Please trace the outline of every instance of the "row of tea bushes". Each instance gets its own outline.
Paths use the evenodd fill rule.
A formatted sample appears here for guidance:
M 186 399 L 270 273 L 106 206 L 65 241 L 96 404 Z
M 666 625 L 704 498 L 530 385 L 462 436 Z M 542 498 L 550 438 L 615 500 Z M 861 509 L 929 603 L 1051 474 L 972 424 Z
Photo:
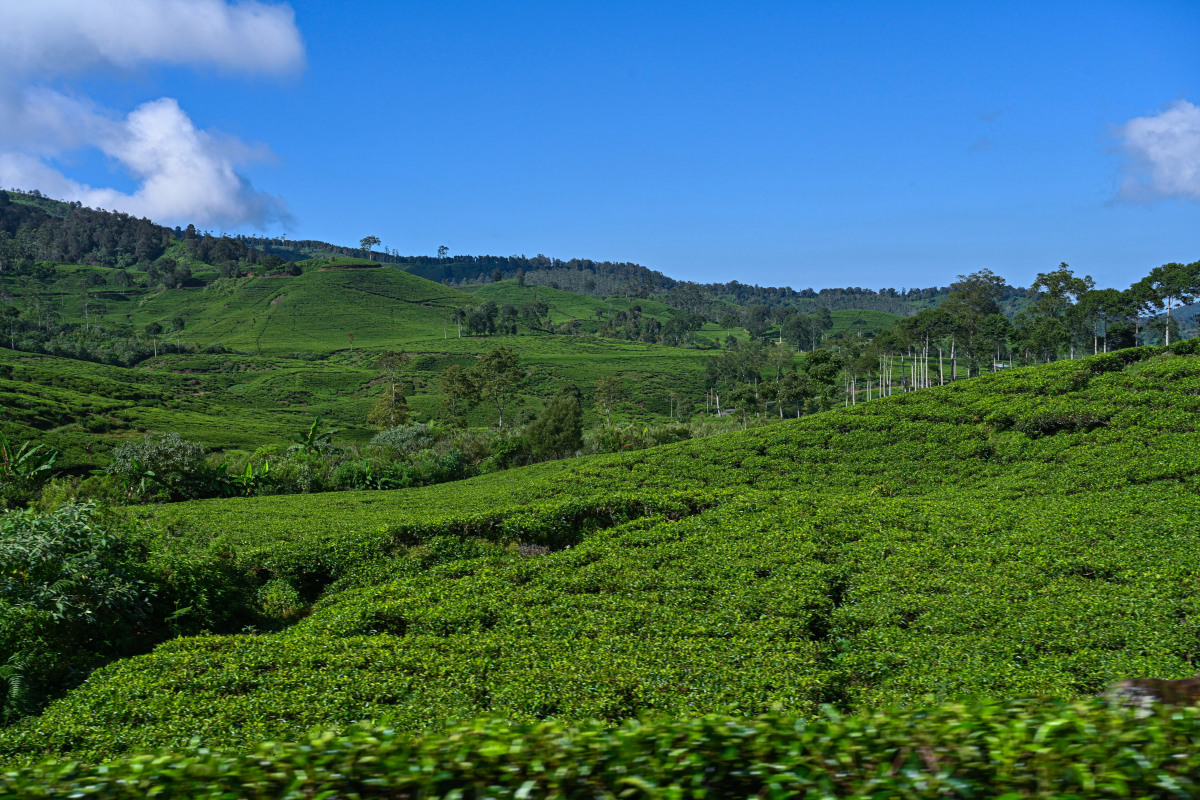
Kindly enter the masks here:
M 95 767 L 59 762 L 0 775 L 0 798 L 185 799 L 299 800 L 303 798 L 587 798 L 976 798 L 1200 798 L 1200 710 L 1164 708 L 1146 718 L 1094 702 L 1071 705 L 1017 702 L 942 705 L 921 710 L 873 713 L 843 718 L 831 712 L 811 720 L 771 716 L 752 719 L 710 716 L 687 721 L 627 723 L 617 728 L 540 724 L 523 726 L 484 721 L 442 734 L 413 738 L 387 729 L 362 727 L 341 736 L 315 732 L 291 744 L 263 744 L 243 753 L 196 748 L 140 756 Z

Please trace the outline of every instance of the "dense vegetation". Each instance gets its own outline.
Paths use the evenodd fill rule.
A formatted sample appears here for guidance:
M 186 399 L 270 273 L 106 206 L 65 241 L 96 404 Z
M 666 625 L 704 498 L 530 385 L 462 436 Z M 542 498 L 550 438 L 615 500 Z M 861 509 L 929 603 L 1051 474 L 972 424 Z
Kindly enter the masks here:
M 92 759 L 201 739 L 220 748 L 300 735 L 314 725 L 343 725 L 372 716 L 403 730 L 422 731 L 482 715 L 525 721 L 619 720 L 638 715 L 689 717 L 711 712 L 816 714 L 823 703 L 850 712 L 972 695 L 1078 697 L 1129 675 L 1182 676 L 1196 671 L 1195 518 L 1200 508 L 1197 418 L 1200 362 L 1186 342 L 1169 353 L 1144 348 L 1006 372 L 750 431 L 623 455 L 557 462 L 414 491 L 206 501 L 147 510 L 146 523 L 163 532 L 154 547 L 180 557 L 218 559 L 249 580 L 254 612 L 287 625 L 282 631 L 179 639 L 96 672 L 85 685 L 2 737 L 11 756 L 51 753 Z
M 1149 719 L 1088 705 L 1012 703 L 943 706 L 931 711 L 874 713 L 844 718 L 833 712 L 811 720 L 770 717 L 759 719 L 709 717 L 688 721 L 630 724 L 615 729 L 596 726 L 478 724 L 446 734 L 414 738 L 389 729 L 356 728 L 345 737 L 309 733 L 291 745 L 265 744 L 246 752 L 200 750 L 139 756 L 88 770 L 70 762 L 11 772 L 0 777 L 0 797 L 188 798 L 396 797 L 581 798 L 735 797 L 790 798 L 994 797 L 1189 798 L 1200 795 L 1195 741 L 1200 734 L 1200 718 L 1195 709 L 1162 711 Z

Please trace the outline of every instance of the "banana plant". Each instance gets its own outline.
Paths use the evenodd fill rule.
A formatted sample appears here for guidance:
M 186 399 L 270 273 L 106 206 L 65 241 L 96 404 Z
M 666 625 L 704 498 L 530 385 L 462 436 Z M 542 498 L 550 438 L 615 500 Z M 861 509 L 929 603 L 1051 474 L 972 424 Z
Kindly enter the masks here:
M 121 473 L 121 488 L 123 495 L 131 500 L 145 496 L 148 490 L 155 484 L 162 486 L 162 482 L 158 480 L 155 472 L 142 464 L 136 459 L 129 459 L 130 469 L 125 473 Z M 104 476 L 111 473 L 106 469 L 92 469 L 91 474 L 97 476 Z
M 237 493 L 247 497 L 252 495 L 257 487 L 263 482 L 270 472 L 269 462 L 264 461 L 261 470 L 255 471 L 253 463 L 248 461 L 243 474 L 239 475 L 230 475 L 229 480 L 231 485 L 235 488 Z
M 48 480 L 60 454 L 43 444 L 32 445 L 29 441 L 23 443 L 18 447 L 14 447 L 6 436 L 0 431 L 0 477 L 6 482 L 10 482 L 22 488 L 29 488 L 40 484 Z
M 367 459 L 363 459 L 362 463 L 364 474 L 363 484 L 364 488 L 373 489 L 389 489 L 400 488 L 401 485 L 399 481 L 393 478 L 382 475 L 376 472 Z
M 314 421 L 302 435 L 294 439 L 300 450 L 307 454 L 311 454 L 329 446 L 331 437 L 340 432 L 340 429 L 332 429 L 321 432 L 320 427 L 323 420 L 323 415 L 318 415 Z

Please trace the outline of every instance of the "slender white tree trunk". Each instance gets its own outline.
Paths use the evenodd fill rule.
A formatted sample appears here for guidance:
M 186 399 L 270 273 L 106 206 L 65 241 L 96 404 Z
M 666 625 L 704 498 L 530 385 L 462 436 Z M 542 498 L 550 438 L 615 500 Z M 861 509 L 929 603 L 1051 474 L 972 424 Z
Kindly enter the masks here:
M 1170 345 L 1170 329 L 1172 305 L 1170 296 L 1167 297 L 1167 315 L 1165 333 L 1165 345 L 1169 347 Z

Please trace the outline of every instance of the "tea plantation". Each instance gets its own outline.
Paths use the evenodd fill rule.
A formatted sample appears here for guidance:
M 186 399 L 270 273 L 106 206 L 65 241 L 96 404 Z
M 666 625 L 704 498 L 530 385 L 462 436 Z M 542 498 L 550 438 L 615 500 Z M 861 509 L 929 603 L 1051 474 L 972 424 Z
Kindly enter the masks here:
M 43 713 L 0 732 L 0 752 L 14 766 L 51 756 L 60 764 L 8 775 L 2 791 L 138 797 L 152 781 L 167 796 L 440 796 L 457 789 L 469 796 L 986 796 L 1039 794 L 1196 796 L 1194 746 L 1200 720 L 1192 710 L 1165 711 L 1144 720 L 1085 699 L 1124 677 L 1190 677 L 1200 661 L 1200 361 L 1189 340 L 1170 349 L 1142 348 L 1004 372 L 756 429 L 623 454 L 554 462 L 413 490 L 199 501 L 139 510 L 160 557 L 223 563 L 261 622 L 239 634 L 186 636 L 103 668 Z M 101 774 L 65 764 L 128 757 L 164 748 L 175 754 L 122 761 Z

